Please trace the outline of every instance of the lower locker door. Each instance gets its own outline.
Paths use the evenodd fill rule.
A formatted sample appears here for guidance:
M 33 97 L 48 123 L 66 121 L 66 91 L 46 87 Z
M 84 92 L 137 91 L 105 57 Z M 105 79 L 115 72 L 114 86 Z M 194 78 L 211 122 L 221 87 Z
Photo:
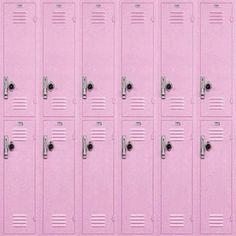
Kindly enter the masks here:
M 145 234 L 153 232 L 153 132 L 153 121 L 123 121 L 122 128 L 122 184 L 121 188 L 122 194 L 122 233 L 133 234 Z
M 83 121 L 83 152 L 82 177 L 83 185 L 82 183 L 83 205 L 83 217 L 82 221 L 83 227 L 83 233 L 92 234 L 112 234 L 114 229 L 113 223 L 114 205 L 114 166 L 113 121 Z
M 201 209 L 201 233 L 206 234 L 228 234 L 232 233 L 232 158 L 231 121 L 201 121 L 201 136 L 205 146 L 203 154 L 201 157 L 200 171 L 201 171 L 200 185 Z
M 35 125 L 34 121 L 5 121 L 4 124 L 5 145 L 4 154 L 3 173 L 4 179 L 3 178 L 4 189 L 3 198 L 4 210 L 3 214 L 4 220 L 4 233 L 9 234 L 33 234 L 35 231 Z
M 161 233 L 178 234 L 192 234 L 192 185 L 193 177 L 192 166 L 193 162 L 192 143 L 192 121 L 162 121 L 162 139 L 161 144 L 162 148 L 161 157 L 162 158 L 161 163 Z
M 43 156 L 44 160 L 43 167 L 43 232 L 49 234 L 59 234 L 74 233 L 74 206 L 75 208 L 74 199 L 74 164 L 74 121 L 44 121 L 44 139 Z

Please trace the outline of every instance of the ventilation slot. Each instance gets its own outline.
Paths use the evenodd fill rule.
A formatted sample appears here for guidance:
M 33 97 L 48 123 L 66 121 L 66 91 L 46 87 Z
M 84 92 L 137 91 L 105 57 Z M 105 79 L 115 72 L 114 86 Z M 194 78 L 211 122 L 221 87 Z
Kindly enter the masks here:
M 18 97 L 16 97 L 12 99 L 12 109 L 15 110 L 27 110 L 28 106 L 27 102 L 27 98 L 23 97 L 25 98 Z
M 27 139 L 27 129 L 23 128 L 14 128 L 12 131 L 12 140 L 15 141 L 26 141 Z
M 131 214 L 130 217 L 130 226 L 134 228 L 143 228 L 145 225 L 145 216 L 142 214 Z
M 143 128 L 134 128 L 132 129 L 131 129 L 130 133 L 129 137 L 130 135 L 130 140 L 133 141 L 144 141 L 145 139 L 145 129 Z
M 131 12 L 130 14 L 130 18 L 131 24 L 144 24 L 145 22 L 145 17 L 144 12 L 138 11 L 140 12 Z
M 182 128 L 171 128 L 169 131 L 170 141 L 184 141 L 184 129 Z
M 91 24 L 105 24 L 105 12 L 92 12 L 91 17 Z
M 59 228 L 63 227 L 66 227 L 67 222 L 66 217 L 66 215 L 62 214 L 53 214 L 51 218 L 52 227 L 61 227 Z
M 12 226 L 15 227 L 19 228 L 20 227 L 27 227 L 27 215 L 23 214 L 15 214 L 13 215 L 12 216 Z
M 209 110 L 223 110 L 224 108 L 224 98 L 222 97 L 211 97 L 210 99 L 209 97 L 209 102 L 208 107 L 209 105 Z
M 65 24 L 66 22 L 66 13 L 61 11 L 62 12 L 52 12 L 52 19 L 51 17 L 52 21 L 52 24 Z
M 224 139 L 224 130 L 221 128 L 213 128 L 209 129 L 209 140 L 212 141 L 223 141 Z
M 130 100 L 130 109 L 133 110 L 144 110 L 145 108 L 145 99 L 142 97 L 132 97 Z
M 210 214 L 209 217 L 209 227 L 224 227 L 224 215 L 222 214 Z
M 105 110 L 106 108 L 106 98 L 104 97 L 95 97 L 91 98 L 91 109 L 94 110 Z
M 103 214 L 94 214 L 92 215 L 91 216 L 91 227 L 96 228 L 101 228 L 105 227 L 106 223 L 106 216 Z
M 173 110 L 184 110 L 185 106 L 184 101 L 184 97 L 174 97 L 170 98 L 170 109 Z
M 91 140 L 94 141 L 105 141 L 106 139 L 106 132 L 105 128 L 95 128 L 91 130 Z
M 184 227 L 184 214 L 170 214 L 169 219 L 169 223 L 170 227 Z
M 54 128 L 52 131 L 52 141 L 66 141 L 67 135 L 67 133 L 65 128 Z
M 169 23 L 172 24 L 184 24 L 184 12 L 176 11 L 172 11 L 174 12 L 170 12 L 169 19 Z
M 27 16 L 26 12 L 13 12 L 12 19 L 13 24 L 26 24 L 27 20 L 26 16 Z
M 209 24 L 223 24 L 224 20 L 223 15 L 223 13 L 219 11 L 211 11 L 213 12 L 209 12 Z
M 62 98 L 58 97 L 56 98 L 52 98 L 51 102 L 51 106 L 53 110 L 66 110 L 67 108 L 67 103 L 66 98 Z

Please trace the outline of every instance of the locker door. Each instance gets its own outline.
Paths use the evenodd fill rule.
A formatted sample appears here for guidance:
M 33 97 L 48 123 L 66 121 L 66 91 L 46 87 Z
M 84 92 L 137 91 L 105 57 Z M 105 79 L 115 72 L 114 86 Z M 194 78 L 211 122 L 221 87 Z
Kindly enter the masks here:
M 160 80 L 161 86 L 162 115 L 165 116 L 192 116 L 192 89 L 193 67 L 193 24 L 192 3 L 163 3 L 161 6 L 161 76 Z
M 74 209 L 75 205 L 74 200 L 74 186 L 75 182 L 74 169 L 74 121 L 59 121 L 44 121 L 44 131 L 43 154 L 44 161 L 43 164 L 43 231 L 47 234 L 65 234 L 74 233 Z
M 232 233 L 232 188 L 231 190 L 232 182 L 232 146 L 231 121 L 201 121 L 201 137 L 204 138 L 201 142 L 202 146 L 200 167 L 201 166 L 200 190 L 201 204 L 201 233 L 208 234 L 228 234 Z
M 148 234 L 153 232 L 153 132 L 153 121 L 123 121 L 122 130 L 122 184 L 121 188 L 122 204 L 122 233 L 133 234 Z
M 161 229 L 162 233 L 175 234 L 192 234 L 192 184 L 193 183 L 192 162 L 193 155 L 192 150 L 192 121 L 163 121 L 162 124 L 161 159 L 162 157 L 161 166 L 161 223 L 162 221 Z
M 43 6 L 43 78 L 42 80 L 43 86 L 44 116 L 74 116 L 75 88 L 75 7 L 73 3 L 62 3 L 44 3 Z
M 12 121 L 4 121 L 4 151 L 3 156 L 4 160 L 3 167 L 3 203 L 4 207 L 3 209 L 4 233 L 9 234 L 35 234 L 35 159 L 35 125 L 34 121 L 29 121 L 16 120 Z
M 83 227 L 83 233 L 88 234 L 113 234 L 114 230 L 114 183 L 114 152 L 113 121 L 83 121 L 83 151 L 82 156 L 83 160 L 82 165 L 82 177 L 83 181 L 82 185 L 83 207 L 82 211 L 83 213 L 82 223 Z
M 154 44 L 153 7 L 153 3 L 122 3 L 121 8 L 122 12 L 121 27 L 121 65 L 122 107 L 122 114 L 125 116 L 151 116 L 153 113 L 153 72 Z
M 230 116 L 232 113 L 232 54 L 233 50 L 232 43 L 233 32 L 232 27 L 232 3 L 201 3 L 201 25 L 200 38 L 201 42 L 200 57 L 200 70 L 201 76 L 200 80 L 201 92 L 201 116 Z
M 114 29 L 114 3 L 83 3 L 82 26 L 82 71 L 83 75 L 82 79 L 83 115 L 86 116 L 113 116 L 114 90 L 114 36 L 115 38 Z
M 4 46 L 3 51 L 3 69 L 4 76 L 3 80 L 4 112 L 5 116 L 33 116 L 35 113 L 35 74 L 36 64 L 35 66 L 36 56 L 35 52 L 36 50 L 36 22 L 35 3 L 3 3 L 3 42 Z

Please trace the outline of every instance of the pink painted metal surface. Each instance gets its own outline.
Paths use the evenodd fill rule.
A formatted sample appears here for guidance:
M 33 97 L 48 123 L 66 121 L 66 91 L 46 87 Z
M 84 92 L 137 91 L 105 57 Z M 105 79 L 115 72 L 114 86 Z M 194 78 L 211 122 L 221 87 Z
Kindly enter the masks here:
M 3 53 L 3 74 L 4 86 L 3 90 L 4 96 L 4 116 L 33 116 L 35 113 L 35 95 L 36 63 L 36 29 L 35 18 L 36 11 L 34 3 L 23 4 L 19 3 L 4 3 L 3 8 L 3 46 L 4 44 Z M 15 87 L 10 87 L 10 84 Z
M 115 26 L 114 3 L 88 3 L 84 2 L 82 8 L 82 71 L 83 75 L 82 80 L 82 87 L 87 86 L 83 94 L 83 116 L 112 116 L 114 111 L 114 65 L 115 59 L 114 54 L 115 44 Z M 93 88 L 89 90 L 89 84 L 92 84 Z
M 43 31 L 42 39 L 43 41 L 43 70 L 42 87 L 47 91 L 43 91 L 44 100 L 44 116 L 74 116 L 75 90 L 75 3 L 43 3 L 42 25 Z M 50 84 L 54 85 L 54 88 L 50 89 Z
M 83 233 L 88 234 L 112 234 L 114 231 L 114 140 L 113 121 L 99 121 L 83 121 L 83 139 L 82 146 L 83 144 L 82 159 L 83 157 L 82 166 L 82 192 L 83 198 L 82 207 L 83 215 L 82 221 Z

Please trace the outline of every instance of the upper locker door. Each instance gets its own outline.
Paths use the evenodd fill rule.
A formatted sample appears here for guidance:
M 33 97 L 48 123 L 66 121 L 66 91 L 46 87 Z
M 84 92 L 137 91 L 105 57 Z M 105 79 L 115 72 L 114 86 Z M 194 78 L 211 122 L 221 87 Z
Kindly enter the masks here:
M 35 234 L 35 156 L 35 125 L 34 121 L 29 121 L 16 120 L 12 121 L 4 121 L 4 148 L 3 177 L 3 205 L 4 203 L 3 221 L 4 233 L 9 234 Z
M 3 46 L 3 68 L 4 72 L 3 85 L 4 107 L 4 112 L 5 116 L 34 116 L 35 112 L 35 89 L 36 67 L 36 15 L 35 3 L 11 3 L 3 3 Z
M 201 121 L 201 147 L 200 181 L 201 221 L 201 233 L 214 235 L 217 234 L 228 234 L 232 233 L 232 132 L 232 128 L 231 121 Z
M 43 151 L 43 156 L 44 160 L 43 165 L 43 232 L 46 234 L 70 234 L 74 233 L 74 212 L 75 202 L 74 196 L 75 192 L 74 188 L 75 184 L 75 177 L 74 173 L 75 169 L 74 151 L 74 121 L 63 121 L 59 120 L 57 121 L 44 121 Z
M 44 116 L 74 116 L 75 90 L 75 5 L 72 3 L 59 3 L 44 3 L 43 6 L 43 71 L 42 86 L 43 90 L 42 94 L 44 103 Z
M 114 39 L 115 35 L 114 13 L 114 3 L 83 3 L 82 24 L 82 74 L 83 72 L 82 81 L 83 114 L 85 116 L 112 116 L 114 109 L 114 58 Z
M 162 109 L 162 116 L 192 116 L 192 98 L 193 90 L 192 92 L 193 80 L 193 20 L 192 3 L 163 3 L 161 6 L 161 78 L 160 78 Z
M 122 107 L 122 112 L 123 116 L 153 116 L 153 105 L 154 101 L 153 96 L 153 76 L 154 64 L 153 66 L 154 52 L 154 14 L 153 3 L 122 3 L 121 8 L 121 47 L 121 85 Z
M 83 228 L 83 233 L 88 234 L 113 234 L 114 230 L 114 164 L 114 146 L 113 121 L 83 121 L 82 156 L 83 160 L 82 165 L 82 175 L 83 181 L 82 185 L 83 207 L 83 216 L 82 220 Z
M 192 145 L 193 147 L 192 132 L 192 121 L 163 121 L 162 124 L 161 151 L 161 156 L 162 160 L 161 165 L 161 220 L 162 223 L 161 228 L 162 233 L 173 234 L 192 234 L 192 201 L 193 195 L 192 191 L 193 175 L 192 169 L 193 159 L 193 152 Z
M 153 132 L 153 121 L 138 121 L 123 121 L 122 128 L 122 151 L 121 155 L 122 161 L 122 173 L 121 171 L 122 179 L 121 185 L 122 206 L 122 233 L 129 234 L 149 234 L 153 233 Z
M 230 116 L 232 113 L 232 58 L 233 52 L 232 39 L 233 35 L 232 20 L 232 3 L 201 3 L 201 10 L 200 41 L 200 85 L 201 107 L 201 116 Z

